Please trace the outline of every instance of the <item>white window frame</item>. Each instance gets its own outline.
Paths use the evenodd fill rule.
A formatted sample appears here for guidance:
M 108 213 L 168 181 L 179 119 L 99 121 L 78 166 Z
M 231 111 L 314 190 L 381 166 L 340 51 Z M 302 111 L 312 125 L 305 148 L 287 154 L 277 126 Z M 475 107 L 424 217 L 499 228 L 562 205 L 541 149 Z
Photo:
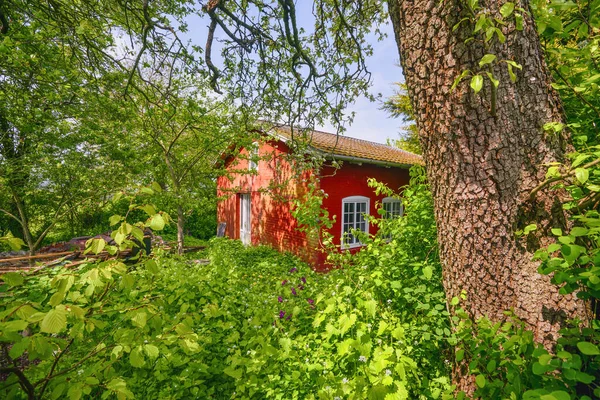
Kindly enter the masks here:
M 350 196 L 342 199 L 341 218 L 341 244 L 343 249 L 349 249 L 362 246 L 362 244 L 355 236 L 351 236 L 353 241 L 349 244 L 345 239 L 345 230 L 346 226 L 351 227 L 351 229 L 358 229 L 356 226 L 358 222 L 364 222 L 365 226 L 364 230 L 361 229 L 364 233 L 369 234 L 369 223 L 367 218 L 370 214 L 370 198 L 363 196 Z M 365 208 L 365 212 L 361 212 L 363 221 L 359 221 L 357 217 L 358 213 L 356 210 L 356 204 L 366 204 Z M 347 204 L 352 204 L 353 211 L 346 213 L 345 210 Z M 346 214 L 352 215 L 352 222 L 346 222 Z
M 382 209 L 386 212 L 381 216 L 385 219 L 391 219 L 403 216 L 404 207 L 402 202 L 399 198 L 393 197 L 385 197 L 382 201 Z M 395 215 L 393 207 L 394 203 L 399 205 L 398 209 L 398 213 Z M 391 214 L 386 208 L 386 204 L 392 207 Z
M 385 197 L 382 201 L 382 208 L 383 212 L 381 218 L 385 220 L 389 220 L 403 216 L 404 207 L 402 202 L 399 198 L 393 197 Z M 381 236 L 388 241 L 392 239 L 391 233 L 387 234 Z M 399 204 L 397 213 L 394 213 L 394 204 Z M 392 208 L 391 212 L 385 208 L 388 206 Z
M 253 142 L 251 146 L 248 149 L 248 170 L 250 171 L 254 171 L 258 172 L 258 167 L 259 161 L 254 161 L 255 158 L 256 160 L 259 156 L 259 143 L 257 142 Z

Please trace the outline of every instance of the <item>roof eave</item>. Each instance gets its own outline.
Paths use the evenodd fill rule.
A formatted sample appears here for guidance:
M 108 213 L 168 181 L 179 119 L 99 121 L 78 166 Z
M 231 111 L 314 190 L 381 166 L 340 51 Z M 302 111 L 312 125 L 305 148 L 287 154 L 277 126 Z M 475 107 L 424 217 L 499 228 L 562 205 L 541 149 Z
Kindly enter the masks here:
M 417 164 L 417 163 L 412 164 L 410 163 L 397 163 L 389 161 L 370 159 L 372 158 L 367 158 L 352 156 L 345 155 L 334 153 L 320 149 L 312 145 L 308 144 L 308 147 L 312 150 L 322 155 L 326 158 L 331 158 L 354 163 L 363 163 L 389 167 L 408 169 Z M 269 135 L 275 139 L 287 144 L 291 139 L 275 132 L 270 132 Z
M 353 163 L 361 163 L 377 165 L 381 166 L 407 169 L 411 168 L 414 164 L 398 163 L 388 161 L 369 159 L 371 158 L 365 158 L 325 152 L 320 150 L 316 150 L 321 153 L 327 158 L 331 158 L 339 160 L 346 161 Z

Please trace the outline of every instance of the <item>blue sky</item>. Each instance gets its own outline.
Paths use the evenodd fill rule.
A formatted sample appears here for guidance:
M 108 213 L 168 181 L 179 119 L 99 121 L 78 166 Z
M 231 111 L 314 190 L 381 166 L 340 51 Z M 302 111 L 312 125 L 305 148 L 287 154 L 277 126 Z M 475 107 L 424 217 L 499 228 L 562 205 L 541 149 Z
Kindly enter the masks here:
M 372 102 L 365 98 L 360 98 L 345 112 L 349 113 L 353 111 L 356 113 L 353 124 L 348 127 L 344 135 L 385 144 L 387 138 L 398 139 L 402 120 L 390 118 L 387 113 L 379 109 L 382 100 L 392 95 L 394 91 L 394 82 L 400 82 L 404 80 L 401 69 L 398 65 L 399 59 L 398 52 L 391 24 L 380 27 L 389 37 L 378 43 L 373 36 L 370 40 L 373 47 L 373 54 L 367 61 L 367 65 L 372 75 L 372 83 L 371 94 L 382 94 L 380 101 Z M 190 30 L 184 36 L 196 44 L 204 46 L 208 29 L 208 22 L 196 16 L 188 19 Z M 298 18 L 312 17 L 311 12 L 312 2 L 304 1 L 297 1 Z M 316 127 L 319 129 L 331 132 L 335 132 L 334 128 L 330 125 Z M 300 25 L 308 26 L 312 25 L 312 21 L 299 21 Z M 215 37 L 223 35 L 222 31 L 217 30 Z
M 368 68 L 372 74 L 372 84 L 371 93 L 375 94 L 382 93 L 381 99 L 376 102 L 371 102 L 365 98 L 360 98 L 347 110 L 357 112 L 353 124 L 349 126 L 345 135 L 361 139 L 382 143 L 386 143 L 387 138 L 395 139 L 399 138 L 400 126 L 404 123 L 399 119 L 392 118 L 384 111 L 380 110 L 381 101 L 393 94 L 396 82 L 403 82 L 404 78 L 399 63 L 398 51 L 391 24 L 381 28 L 389 36 L 381 42 L 372 41 L 373 49 L 373 54 L 367 61 Z M 335 131 L 330 125 L 322 128 L 327 131 Z

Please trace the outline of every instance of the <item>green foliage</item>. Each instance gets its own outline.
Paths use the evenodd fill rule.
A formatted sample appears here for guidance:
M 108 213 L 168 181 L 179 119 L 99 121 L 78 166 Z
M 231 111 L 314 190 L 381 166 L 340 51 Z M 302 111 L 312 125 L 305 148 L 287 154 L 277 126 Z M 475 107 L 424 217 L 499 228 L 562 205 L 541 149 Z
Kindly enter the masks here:
M 441 398 L 450 391 L 449 372 L 452 340 L 440 280 L 430 196 L 422 182 L 422 174 L 415 173 L 413 184 L 405 190 L 406 217 L 389 222 L 393 240 L 374 238 L 356 258 L 357 266 L 335 270 L 326 275 L 318 274 L 297 259 L 264 247 L 249 248 L 236 241 L 213 239 L 208 250 L 209 265 L 168 255 L 159 250 L 128 265 L 118 260 L 90 262 L 74 269 L 43 270 L 33 275 L 13 273 L 2 275 L 4 296 L 10 300 L 0 305 L 1 341 L 12 360 L 30 359 L 32 363 L 24 372 L 36 396 L 79 398 L 85 396 L 135 398 L 283 398 L 314 399 L 353 398 L 388 399 Z M 16 374 L 11 374 L 0 390 L 5 397 L 25 397 Z M 152 207 L 130 198 L 132 208 L 147 211 L 149 226 L 157 214 Z M 121 226 L 116 232 L 134 232 L 136 224 L 128 225 L 124 217 L 116 216 L 110 221 Z M 430 243 L 433 248 L 416 244 Z
M 19 238 L 14 236 L 11 232 L 7 232 L 4 236 L 0 236 L 0 246 L 4 245 L 8 246 L 11 250 L 18 250 L 25 245 L 25 244 L 22 239 Z
M 567 113 L 567 124 L 549 122 L 544 128 L 549 136 L 568 128 L 572 133 L 576 150 L 570 154 L 568 165 L 551 165 L 544 181 L 533 192 L 549 187 L 567 192 L 569 196 L 563 207 L 570 212 L 573 224 L 571 228 L 558 227 L 551 230 L 557 241 L 536 252 L 536 259 L 542 262 L 538 272 L 551 276 L 562 295 L 573 294 L 588 303 L 591 312 L 586 321 L 565 321 L 565 316 L 557 312 L 550 316 L 562 324 L 560 336 L 551 352 L 533 341 L 533 333 L 507 312 L 507 322 L 493 324 L 484 318 L 473 324 L 460 309 L 453 318 L 458 328 L 459 342 L 456 352 L 456 361 L 469 360 L 468 365 L 463 365 L 472 375 L 476 385 L 475 398 L 572 399 L 600 398 L 600 350 L 600 326 L 597 321 L 600 296 L 600 215 L 596 209 L 600 198 L 598 131 L 597 79 L 599 54 L 597 32 L 600 22 L 597 16 L 600 3 L 596 1 L 552 2 L 537 1 L 532 4 L 550 68 L 556 79 L 553 87 L 559 91 Z M 521 233 L 526 234 L 535 229 L 538 225 L 529 225 Z
M 399 87 L 390 98 L 386 99 L 381 108 L 389 113 L 393 118 L 401 118 L 403 122 L 409 122 L 409 124 L 402 127 L 403 131 L 400 135 L 400 139 L 395 140 L 392 144 L 399 148 L 403 149 L 416 154 L 420 154 L 422 153 L 419 141 L 418 129 L 414 121 L 414 113 L 410 99 L 407 93 L 406 85 L 401 83 L 395 83 Z

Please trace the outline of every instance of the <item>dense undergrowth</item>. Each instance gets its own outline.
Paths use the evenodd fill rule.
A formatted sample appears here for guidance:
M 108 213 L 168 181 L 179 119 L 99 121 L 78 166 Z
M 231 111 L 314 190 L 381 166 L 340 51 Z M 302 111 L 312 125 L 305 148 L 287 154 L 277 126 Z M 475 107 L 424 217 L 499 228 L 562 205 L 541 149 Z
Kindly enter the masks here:
M 422 183 L 416 183 L 405 192 L 406 217 L 390 223 L 384 229 L 393 239 L 374 238 L 359 256 L 343 260 L 345 267 L 326 274 L 318 274 L 294 257 L 263 247 L 247 248 L 234 241 L 214 238 L 206 251 L 208 265 L 156 251 L 151 258 L 125 263 L 115 260 L 83 265 L 77 269 L 44 270 L 33 275 L 5 274 L 0 316 L 6 378 L 0 389 L 3 397 L 79 398 L 83 396 L 131 398 L 187 398 L 376 399 L 439 398 L 450 389 L 451 333 L 440 279 L 430 198 Z M 22 376 L 17 370 L 20 365 L 27 365 Z
M 485 319 L 472 322 L 460 308 L 460 298 L 452 299 L 449 305 L 458 309 L 450 316 L 442 286 L 431 200 L 422 171 L 413 169 L 411 184 L 403 191 L 404 217 L 393 220 L 371 220 L 381 228 L 379 236 L 364 239 L 364 250 L 354 255 L 346 253 L 334 257 L 341 268 L 319 275 L 291 254 L 281 254 L 267 247 L 244 247 L 240 242 L 214 238 L 203 253 L 178 257 L 158 249 L 149 257 L 128 261 L 110 260 L 85 264 L 73 269 L 45 269 L 31 274 L 9 273 L 2 276 L 0 315 L 1 374 L 0 395 L 4 398 L 99 398 L 316 399 L 431 399 L 464 398 L 464 393 L 453 393 L 451 370 L 465 367 L 477 386 L 472 398 L 493 399 L 597 399 L 600 357 L 598 325 L 567 322 L 552 353 L 533 341 L 533 334 L 507 311 L 506 322 L 493 324 Z M 582 298 L 598 299 L 598 213 L 591 211 L 577 218 L 578 225 L 569 232 L 555 231 L 557 243 L 539 251 L 541 273 L 552 273 L 563 294 L 577 290 Z M 168 217 L 152 210 L 146 225 L 160 227 Z M 136 226 L 122 222 L 113 236 L 129 231 L 135 237 Z M 374 183 L 377 191 L 389 189 Z M 199 262 L 198 258 L 208 258 L 209 263 Z M 125 234 L 117 239 L 126 243 Z

